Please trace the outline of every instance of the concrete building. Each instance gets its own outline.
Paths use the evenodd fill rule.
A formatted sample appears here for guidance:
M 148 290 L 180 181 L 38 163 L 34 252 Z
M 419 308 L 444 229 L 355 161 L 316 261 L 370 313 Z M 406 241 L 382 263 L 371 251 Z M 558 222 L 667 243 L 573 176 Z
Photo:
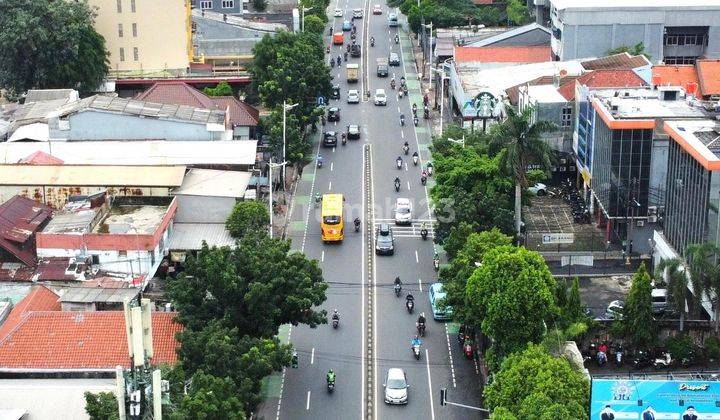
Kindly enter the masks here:
M 693 94 L 699 99 L 716 101 L 720 99 L 720 60 L 697 59 L 694 65 L 657 65 L 652 67 L 652 79 L 653 85 L 668 86 L 678 86 Z
M 623 46 L 631 47 L 641 42 L 653 62 L 671 64 L 692 64 L 699 57 L 720 58 L 720 3 L 716 0 L 657 0 L 653 2 L 642 0 L 607 0 L 599 2 L 590 2 L 586 0 L 536 0 L 535 4 L 544 4 L 549 7 L 552 32 L 551 44 L 555 60 L 562 61 L 604 55 L 610 50 Z
M 141 279 L 156 271 L 163 257 L 167 254 L 169 241 L 172 234 L 172 226 L 177 210 L 177 200 L 171 197 L 116 197 L 111 201 L 107 202 L 98 207 L 83 206 L 78 209 L 58 213 L 42 231 L 36 234 L 37 252 L 39 258 L 65 257 L 75 257 L 80 260 L 91 259 L 94 268 L 110 272 L 126 274 L 134 279 Z
M 155 0 L 151 1 L 133 0 L 89 0 L 90 7 L 96 7 L 95 29 L 106 39 L 106 47 L 109 53 L 111 75 L 131 74 L 136 75 L 184 75 L 192 58 L 192 38 L 189 0 Z
M 225 14 L 242 14 L 247 8 L 250 0 L 191 0 L 192 8 L 201 10 L 202 11 L 212 11 Z

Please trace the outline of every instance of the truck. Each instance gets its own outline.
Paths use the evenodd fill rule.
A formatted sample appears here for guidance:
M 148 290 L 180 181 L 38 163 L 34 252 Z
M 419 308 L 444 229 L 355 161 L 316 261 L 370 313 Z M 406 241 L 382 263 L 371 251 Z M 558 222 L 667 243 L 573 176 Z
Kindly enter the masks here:
M 346 65 L 347 78 L 347 82 L 349 83 L 353 83 L 358 81 L 359 65 L 356 63 L 350 63 Z
M 377 69 L 376 73 L 378 77 L 387 77 L 388 75 L 389 65 L 388 58 L 382 57 L 378 58 L 377 59 Z

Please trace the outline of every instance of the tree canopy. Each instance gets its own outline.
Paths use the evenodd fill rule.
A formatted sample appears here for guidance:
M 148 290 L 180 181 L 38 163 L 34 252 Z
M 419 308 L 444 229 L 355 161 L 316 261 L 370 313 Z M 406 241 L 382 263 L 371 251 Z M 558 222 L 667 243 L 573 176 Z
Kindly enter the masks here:
M 91 420 L 115 420 L 119 419 L 118 404 L 115 394 L 111 392 L 102 392 L 98 393 L 84 392 L 85 403 L 85 410 Z
M 541 345 L 530 345 L 524 350 L 508 356 L 503 362 L 492 383 L 486 387 L 484 392 L 486 405 L 494 412 L 492 419 L 500 420 L 525 419 L 550 420 L 559 418 L 588 419 L 585 406 L 589 398 L 589 383 L 583 375 L 572 368 L 566 359 L 555 357 L 547 353 Z
M 320 35 L 322 35 L 325 29 L 325 22 L 319 17 L 315 15 L 305 15 L 304 30 L 307 32 L 314 33 Z
M 308 260 L 302 253 L 289 253 L 290 242 L 262 234 L 247 234 L 237 242 L 237 249 L 203 247 L 197 257 L 187 260 L 185 275 L 169 283 L 167 293 L 179 311 L 179 319 L 185 327 L 198 331 L 213 319 L 221 319 L 224 325 L 255 337 L 273 337 L 280 325 L 288 323 L 304 323 L 313 327 L 326 322 L 326 311 L 314 311 L 313 307 L 321 304 L 326 299 L 325 292 L 328 286 L 323 281 L 321 270 L 315 260 Z
M 221 81 L 214 87 L 205 87 L 202 92 L 209 96 L 235 96 L 232 87 L 225 81 Z
M 633 277 L 632 284 L 625 300 L 622 322 L 626 333 L 631 337 L 634 344 L 638 346 L 645 347 L 654 344 L 656 336 L 652 311 L 651 280 L 643 262 Z
M 503 246 L 489 250 L 484 254 L 481 266 L 477 268 L 467 282 L 468 315 L 472 325 L 480 325 L 483 332 L 494 340 L 493 349 L 495 355 L 500 359 L 513 352 L 523 349 L 529 342 L 540 343 L 546 331 L 545 321 L 557 312 L 553 292 L 557 285 L 543 258 L 537 253 L 521 247 Z
M 103 37 L 97 33 L 93 27 L 94 14 L 86 2 L 75 2 L 44 0 L 31 1 L 21 0 L 4 0 L 0 6 L 0 88 L 5 89 L 11 97 L 18 96 L 30 89 L 65 88 L 74 88 L 86 93 L 99 87 L 108 72 L 108 54 Z
M 240 398 L 241 395 L 236 385 L 229 377 L 219 377 L 207 374 L 202 371 L 198 371 L 194 374 L 189 382 L 188 393 L 181 398 L 178 409 L 171 413 L 168 417 L 172 420 L 199 419 L 208 420 L 246 420 L 243 403 Z
M 248 232 L 253 232 L 267 228 L 269 221 L 269 215 L 265 204 L 259 201 L 251 200 L 253 201 L 241 201 L 236 204 L 226 222 L 226 226 L 231 235 L 235 238 L 241 238 Z
M 484 7 L 474 5 L 470 0 L 421 0 L 419 8 L 417 0 L 391 0 L 387 3 L 392 7 L 399 6 L 402 13 L 408 16 L 408 21 L 412 30 L 416 33 L 420 31 L 420 15 L 424 16 L 426 22 L 432 22 L 435 28 L 445 28 L 455 26 L 461 26 L 482 24 L 488 26 L 496 26 L 504 21 L 504 16 L 498 8 L 491 6 Z

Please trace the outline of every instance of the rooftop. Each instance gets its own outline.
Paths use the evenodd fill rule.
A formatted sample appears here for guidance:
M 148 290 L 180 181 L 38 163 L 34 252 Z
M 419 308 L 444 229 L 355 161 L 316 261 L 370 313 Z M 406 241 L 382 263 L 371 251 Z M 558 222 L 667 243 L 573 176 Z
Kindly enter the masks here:
M 79 95 L 78 91 L 71 89 L 30 89 L 25 96 L 25 103 L 60 99 L 73 100 L 79 99 Z
M 603 2 L 589 2 L 586 0 L 550 0 L 553 6 L 559 9 L 595 9 L 599 8 L 616 9 L 627 9 L 631 8 L 652 9 L 660 9 L 705 8 L 716 9 L 720 8 L 720 4 L 715 0 L 656 0 L 650 3 L 644 0 L 606 0 Z
M 695 65 L 656 65 L 652 67 L 652 73 L 653 83 L 662 86 L 677 86 L 685 88 L 688 83 L 699 83 L 698 74 Z M 698 96 L 702 96 L 702 90 L 699 88 Z
M 256 140 L 231 141 L 77 141 L 35 142 L 0 143 L 0 164 L 9 164 L 20 163 L 34 153 L 41 152 L 59 159 L 68 165 L 146 165 L 151 166 L 174 165 L 252 165 L 256 163 L 257 144 Z
M 29 413 L 23 420 L 64 418 L 63 419 L 89 419 L 85 407 L 84 392 L 114 392 L 116 388 L 116 379 L 76 379 L 72 378 L 52 379 L 40 379 L 36 378 L 24 379 L 14 379 L 4 378 L 0 383 L 0 407 L 7 408 L 5 412 L 0 411 L 0 419 L 7 420 L 17 420 L 22 417 L 2 417 L 12 409 L 18 412 L 25 412 Z
M 181 250 L 185 251 L 198 250 L 202 249 L 203 240 L 209 246 L 224 247 L 222 246 L 234 247 L 235 243 L 235 239 L 230 234 L 224 224 L 217 223 L 213 224 L 207 223 L 175 223 L 173 227 L 173 234 L 170 240 L 169 250 Z
M 692 156 L 707 170 L 720 170 L 720 121 L 709 120 L 679 121 L 665 121 L 664 126 L 665 130 L 669 135 L 673 139 L 687 152 Z
M 122 303 L 127 299 L 134 299 L 139 293 L 139 288 L 113 288 L 91 287 L 69 287 L 62 290 L 60 297 L 60 302 L 101 303 Z
M 111 186 L 126 187 L 176 187 L 182 185 L 185 172 L 185 166 L 137 166 L 63 165 L 41 165 L 8 164 L 0 166 L 0 185 L 23 186 L 94 186 L 107 187 Z
M 581 76 L 576 79 L 577 83 L 586 86 L 596 88 L 621 88 L 646 86 L 645 81 L 632 70 L 604 70 L 595 70 L 587 73 Z M 558 91 L 568 101 L 573 100 L 575 96 L 575 79 L 565 84 L 561 85 Z
M 511 38 L 528 33 L 528 32 L 537 31 L 545 32 L 548 37 L 546 38 L 536 39 L 535 41 L 540 42 L 534 45 L 548 45 L 550 41 L 549 36 L 550 38 L 551 33 L 549 29 L 534 22 L 529 24 L 511 29 L 495 35 L 490 36 L 481 40 L 473 41 L 470 45 L 465 44 L 472 47 L 478 47 L 489 46 L 496 43 L 510 40 Z M 521 45 L 531 46 L 524 43 Z
M 704 95 L 720 95 L 720 60 L 698 60 L 696 63 L 700 84 L 700 88 Z
M 652 64 L 645 56 L 641 55 L 633 56 L 626 52 L 621 53 L 598 58 L 586 59 L 582 62 L 582 66 L 587 70 L 593 70 L 610 69 L 614 70 L 627 69 L 634 69 L 640 67 L 649 66 Z
M 45 286 L 38 285 L 33 287 L 31 291 L 19 302 L 15 305 L 11 312 L 6 319 L 0 326 L 0 340 L 30 313 L 34 311 L 61 311 L 61 306 L 58 295 Z
M 557 88 L 553 84 L 549 85 L 532 85 L 528 86 L 528 92 L 529 96 L 538 101 L 544 103 L 564 103 L 568 101 L 565 97 L 559 93 Z
M 52 209 L 45 205 L 40 204 L 29 198 L 19 196 L 15 196 L 0 206 L 0 248 L 4 249 L 16 257 L 26 265 L 32 267 L 36 265 L 36 255 L 33 237 L 35 233 L 52 215 Z
M 242 198 L 246 190 L 251 177 L 251 173 L 247 172 L 204 169 L 193 168 L 188 171 L 181 186 L 170 191 L 172 195 L 191 195 L 204 196 L 227 197 Z
M 454 58 L 457 63 L 476 62 L 515 63 L 536 63 L 550 61 L 552 60 L 550 45 L 545 46 L 510 46 L 496 47 L 492 46 L 482 47 L 455 47 L 454 52 Z
M 649 89 L 606 89 L 592 91 L 593 96 L 599 100 L 615 119 L 645 119 L 668 118 L 703 118 L 708 116 L 708 112 L 702 108 L 684 99 L 672 100 L 661 100 L 662 91 Z

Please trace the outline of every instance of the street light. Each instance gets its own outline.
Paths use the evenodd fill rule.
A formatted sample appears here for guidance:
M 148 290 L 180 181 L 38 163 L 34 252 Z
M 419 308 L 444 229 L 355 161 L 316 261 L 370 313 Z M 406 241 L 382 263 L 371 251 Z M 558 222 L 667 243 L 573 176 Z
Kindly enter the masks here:
M 445 69 L 437 69 L 430 67 L 430 70 L 441 74 L 441 83 L 440 102 L 441 100 L 440 107 L 440 134 L 442 135 L 443 130 L 444 104 L 444 81 L 449 78 L 446 76 Z
M 463 138 L 460 140 L 456 140 L 452 138 L 447 138 L 447 140 L 453 143 L 461 145 L 464 149 L 465 145 L 465 137 L 463 134 Z
M 309 11 L 313 9 L 313 7 L 305 8 L 304 7 L 300 10 L 302 11 L 301 16 L 301 32 L 304 32 L 304 15 L 306 11 Z
M 273 215 L 274 211 L 273 204 L 273 184 L 272 171 L 273 167 L 281 167 L 285 168 L 287 161 L 280 163 L 272 163 L 272 160 L 269 164 L 269 187 L 270 191 L 269 196 L 269 203 L 270 225 L 270 238 L 274 237 L 273 236 Z
M 428 66 L 432 71 L 432 61 L 433 61 L 432 57 L 433 53 L 432 42 L 432 35 L 433 23 L 431 22 L 428 24 L 422 24 L 423 27 L 431 29 L 430 30 L 430 31 L 428 46 L 429 44 L 428 53 L 423 55 L 426 61 L 427 63 L 428 61 Z M 428 60 L 428 56 L 429 58 L 429 63 Z M 424 67 L 423 65 L 423 69 L 424 71 Z
M 286 110 L 290 110 L 299 105 L 298 103 L 289 105 L 283 100 L 283 153 L 282 157 L 283 161 L 286 161 Z M 286 175 L 285 166 L 283 166 L 282 177 L 283 187 L 283 191 L 285 191 L 285 177 Z

